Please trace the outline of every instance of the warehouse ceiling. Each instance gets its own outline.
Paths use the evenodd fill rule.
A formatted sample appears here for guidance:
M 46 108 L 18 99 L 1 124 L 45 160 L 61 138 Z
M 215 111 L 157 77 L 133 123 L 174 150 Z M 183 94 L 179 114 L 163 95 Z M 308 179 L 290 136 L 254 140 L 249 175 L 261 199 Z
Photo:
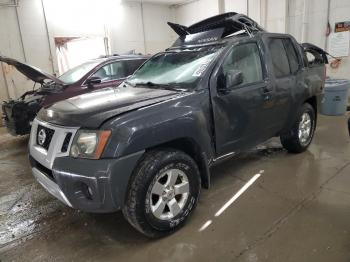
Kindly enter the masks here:
M 152 3 L 168 5 L 171 5 L 182 4 L 190 1 L 188 0 L 125 0 L 123 1 L 130 2 L 135 2 Z

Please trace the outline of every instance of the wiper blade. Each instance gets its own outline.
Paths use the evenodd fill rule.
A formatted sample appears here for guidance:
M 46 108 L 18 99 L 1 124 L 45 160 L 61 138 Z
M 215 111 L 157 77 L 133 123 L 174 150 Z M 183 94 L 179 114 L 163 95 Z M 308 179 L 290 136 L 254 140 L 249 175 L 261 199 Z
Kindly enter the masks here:
M 170 86 L 167 84 L 160 84 L 149 81 L 148 82 L 144 82 L 136 83 L 135 86 L 142 86 L 140 85 L 145 86 Z
M 135 86 L 146 86 L 150 88 L 159 88 L 167 90 L 176 91 L 185 91 L 185 89 L 182 89 L 179 84 L 174 83 L 164 84 L 156 83 L 149 81 L 147 82 L 145 82 L 135 83 Z

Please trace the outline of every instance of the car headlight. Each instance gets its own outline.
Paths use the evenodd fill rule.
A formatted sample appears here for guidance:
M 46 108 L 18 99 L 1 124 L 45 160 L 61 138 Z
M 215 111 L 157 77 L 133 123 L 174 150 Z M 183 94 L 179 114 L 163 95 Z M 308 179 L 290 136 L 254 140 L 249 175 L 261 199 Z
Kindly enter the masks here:
M 70 151 L 70 156 L 77 158 L 99 159 L 111 134 L 111 130 L 79 130 L 74 137 Z

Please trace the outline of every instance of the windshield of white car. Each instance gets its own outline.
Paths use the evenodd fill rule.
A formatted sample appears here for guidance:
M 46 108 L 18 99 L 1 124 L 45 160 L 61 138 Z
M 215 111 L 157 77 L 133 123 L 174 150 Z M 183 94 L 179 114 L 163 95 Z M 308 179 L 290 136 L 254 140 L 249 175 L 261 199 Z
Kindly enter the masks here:
M 138 86 L 142 85 L 151 86 L 154 88 L 170 88 L 173 86 L 178 89 L 194 89 L 210 64 L 222 49 L 223 48 L 217 46 L 215 47 L 181 51 L 170 51 L 157 54 L 148 61 L 128 79 L 128 84 L 134 86 Z
M 71 69 L 70 69 L 60 76 L 57 78 L 59 79 L 65 83 L 68 84 L 72 84 L 78 81 L 91 70 L 95 67 L 101 62 L 98 61 L 89 61 L 82 64 Z

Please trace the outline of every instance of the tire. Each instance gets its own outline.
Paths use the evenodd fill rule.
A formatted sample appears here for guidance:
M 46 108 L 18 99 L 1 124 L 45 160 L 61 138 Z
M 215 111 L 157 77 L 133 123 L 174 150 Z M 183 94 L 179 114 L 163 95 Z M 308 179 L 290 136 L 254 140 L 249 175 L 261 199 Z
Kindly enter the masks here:
M 316 124 L 316 117 L 314 108 L 308 103 L 302 104 L 302 106 L 298 114 L 297 121 L 293 125 L 291 129 L 286 133 L 281 135 L 280 138 L 283 147 L 291 153 L 300 153 L 305 151 L 308 147 L 312 141 L 314 135 Z M 309 116 L 310 125 L 306 124 Z M 309 133 L 307 131 L 309 126 Z
M 146 236 L 152 238 L 156 238 L 165 236 L 177 230 L 183 225 L 188 217 L 195 208 L 200 194 L 201 184 L 200 176 L 198 168 L 194 160 L 189 156 L 181 151 L 170 149 L 148 151 L 145 154 L 135 169 L 130 180 L 123 212 L 124 216 L 134 228 Z M 179 194 L 180 190 L 186 193 Z

